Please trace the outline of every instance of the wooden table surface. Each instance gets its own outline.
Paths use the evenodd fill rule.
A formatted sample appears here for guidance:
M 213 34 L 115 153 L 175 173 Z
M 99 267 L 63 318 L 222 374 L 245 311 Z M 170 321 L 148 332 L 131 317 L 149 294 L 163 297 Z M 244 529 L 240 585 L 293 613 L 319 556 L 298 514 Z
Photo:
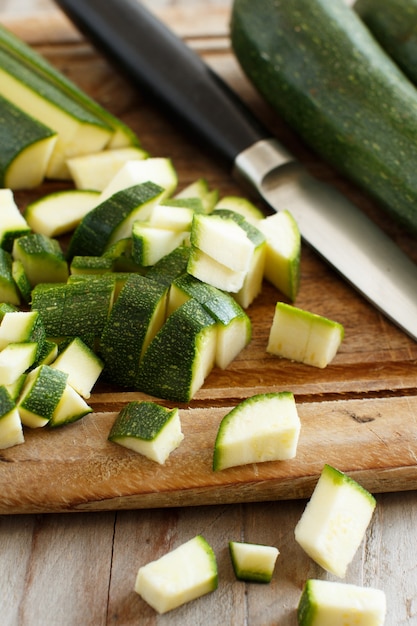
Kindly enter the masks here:
M 187 626 L 211 625 L 292 626 L 296 624 L 296 608 L 302 587 L 307 578 L 336 579 L 314 564 L 302 551 L 294 540 L 294 528 L 306 504 L 303 500 L 93 513 L 0 515 L 0 625 L 5 626 L 118 626 L 164 624 Z M 378 494 L 376 511 L 365 538 L 348 572 L 345 582 L 381 588 L 386 592 L 388 609 L 386 626 L 417 625 L 417 549 L 416 540 L 417 494 L 414 490 L 398 493 Z M 204 535 L 217 554 L 219 573 L 218 591 L 163 616 L 159 616 L 132 591 L 138 567 L 186 541 L 198 533 Z M 201 0 L 151 1 L 146 2 L 184 36 L 188 36 L 196 46 L 220 55 L 228 48 L 227 29 L 230 0 L 211 2 Z M 231 539 L 276 545 L 280 551 L 273 580 L 269 585 L 244 584 L 235 580 L 228 553 L 228 543 Z M 23 23 L 40 24 L 36 43 L 42 42 L 42 23 L 46 14 L 57 20 L 57 32 L 64 27 L 58 10 L 48 0 L 0 0 L 0 21 L 13 24 L 24 35 Z M 207 167 L 219 185 L 231 186 L 227 176 L 206 157 L 201 157 L 197 165 Z M 177 153 L 191 162 L 196 148 L 184 143 L 186 149 Z

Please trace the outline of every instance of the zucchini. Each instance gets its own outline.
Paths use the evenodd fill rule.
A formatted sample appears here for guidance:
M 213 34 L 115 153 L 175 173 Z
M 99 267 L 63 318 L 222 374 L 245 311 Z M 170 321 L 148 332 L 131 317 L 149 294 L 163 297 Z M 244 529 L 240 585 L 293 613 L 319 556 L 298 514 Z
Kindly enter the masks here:
M 132 230 L 132 256 L 134 261 L 141 267 L 148 267 L 152 266 L 183 244 L 187 234 L 185 231 L 171 229 L 154 226 L 148 221 L 137 220 L 133 223 Z
M 341 578 L 345 577 L 348 566 L 351 562 L 364 537 L 376 506 L 375 497 L 349 476 L 329 465 L 325 464 L 310 499 L 305 508 L 295 528 L 295 540 L 312 559 L 327 571 Z
M 136 579 L 134 590 L 161 615 L 203 595 L 214 591 L 218 586 L 218 571 L 215 553 L 202 535 L 198 535 L 158 559 L 139 568 Z
M 27 342 L 29 343 L 33 342 L 38 344 L 40 351 L 46 338 L 45 328 L 39 312 L 35 311 L 22 311 L 6 310 L 2 318 L 0 326 L 0 350 L 3 350 L 8 344 L 12 343 Z
M 102 192 L 111 180 L 127 161 L 145 159 L 150 155 L 138 147 L 128 147 L 110 150 L 106 150 L 96 153 L 83 155 L 66 160 L 72 178 L 77 189 L 94 190 Z
M 26 113 L 32 116 L 57 133 L 57 139 L 46 172 L 46 177 L 67 179 L 70 177 L 66 162 L 68 158 L 81 154 L 100 151 L 104 148 L 111 138 L 112 132 L 111 128 L 98 117 L 74 101 L 52 83 L 0 47 L 0 94 Z
M 104 275 L 103 279 L 96 277 L 69 283 L 47 283 L 36 285 L 32 292 L 31 312 L 39 315 L 48 337 L 79 337 L 90 346 L 91 342 L 101 336 L 113 303 L 115 285 L 113 280 L 107 280 Z
M 417 84 L 417 0 L 357 0 L 353 6 L 354 9 L 379 43 L 397 64 L 413 83 Z
M 0 248 L 0 301 L 9 303 L 16 306 L 20 304 L 20 293 L 13 276 L 12 267 L 13 262 L 11 254 L 2 248 Z
M 275 308 L 273 321 L 270 330 L 267 348 L 268 353 L 316 367 L 325 368 L 333 359 L 337 352 L 344 337 L 344 328 L 340 323 L 282 302 L 278 302 Z
M 301 236 L 297 223 L 289 211 L 283 210 L 259 221 L 258 228 L 264 233 L 266 240 L 266 253 L 264 277 L 284 295 L 292 301 L 295 301 L 299 288 L 300 282 Z
M 294 0 L 290 2 L 235 0 L 231 20 L 231 42 L 238 61 L 249 79 L 275 111 L 324 159 L 373 197 L 391 216 L 401 222 L 410 233 L 417 235 L 417 175 L 415 165 L 417 158 L 417 91 L 375 40 L 357 14 L 342 0 Z
M 105 364 L 104 373 L 110 380 L 123 386 L 135 386 L 141 360 L 148 345 L 164 323 L 165 319 L 167 296 L 167 287 L 137 274 L 131 274 L 127 279 L 116 301 L 113 306 L 100 338 L 100 355 Z
M 1 187 L 15 190 L 34 188 L 41 184 L 45 176 L 51 156 L 57 141 L 57 133 L 0 95 L 0 183 Z
M 385 592 L 379 589 L 320 579 L 308 579 L 304 584 L 297 608 L 297 620 L 298 626 L 322 626 L 326 624 L 333 626 L 384 626 L 386 616 L 386 599 Z
M 179 412 L 178 408 L 169 409 L 150 401 L 132 401 L 123 407 L 119 413 L 109 433 L 108 440 L 132 450 L 160 464 L 164 464 L 171 452 L 176 449 L 184 438 L 181 428 Z
M 202 385 L 206 377 L 214 365 L 216 349 L 217 324 L 214 319 L 199 302 L 192 297 L 169 316 L 146 350 L 140 365 L 136 383 L 137 389 L 154 396 L 180 402 L 188 402 Z
M 196 299 L 216 321 L 217 330 L 215 365 L 225 370 L 231 362 L 249 342 L 251 338 L 251 321 L 247 314 L 231 295 L 216 288 L 211 285 L 201 282 L 186 272 L 173 281 L 169 292 L 168 309 L 168 316 L 190 298 Z
M 293 394 L 289 392 L 273 392 L 251 396 L 242 401 L 224 416 L 219 426 L 214 446 L 213 461 L 213 470 L 218 471 L 237 466 L 248 464 L 291 459 L 295 457 L 300 433 L 301 425 Z
M 58 369 L 64 372 L 68 375 L 67 382 L 82 397 L 88 399 L 91 394 L 91 390 L 102 372 L 104 365 L 100 358 L 78 337 L 75 337 L 61 350 L 54 361 L 50 364 L 52 368 Z
M 23 424 L 31 428 L 44 427 L 52 418 L 53 414 L 61 399 L 64 393 L 66 385 L 67 374 L 58 370 L 54 369 L 47 365 L 41 365 L 33 370 L 28 374 L 20 397 L 17 406 Z
M 0 47 L 18 59 L 20 63 L 27 65 L 29 70 L 42 76 L 46 81 L 50 82 L 67 96 L 102 120 L 103 123 L 112 129 L 112 134 L 107 147 L 113 149 L 131 146 L 135 147 L 139 146 L 139 140 L 130 128 L 91 98 L 74 83 L 52 65 L 44 58 L 5 27 L 0 25 Z
M 14 240 L 19 237 L 25 235 L 30 234 L 31 230 L 25 219 L 21 214 L 15 201 L 13 193 L 11 189 L 0 189 L 0 209 L 1 213 L 0 234 L 0 246 L 11 253 Z
M 234 541 L 229 541 L 229 550 L 234 571 L 237 579 L 249 582 L 268 583 L 271 581 L 279 552 L 277 547 L 250 543 Z
M 131 236 L 132 223 L 138 219 L 147 219 L 154 204 L 159 201 L 164 192 L 162 188 L 149 182 L 122 189 L 104 200 L 100 197 L 99 203 L 85 215 L 77 227 L 71 238 L 67 253 L 69 261 L 75 256 L 98 256 L 102 254 L 113 244 L 119 240 Z
M 12 384 L 34 364 L 38 353 L 38 345 L 36 342 L 9 343 L 4 349 L 0 351 L 0 386 Z
M 62 249 L 58 240 L 39 233 L 30 233 L 14 240 L 12 255 L 15 260 L 21 262 L 28 280 L 32 287 L 41 282 L 62 282 L 67 280 L 69 271 Z
M 74 422 L 82 418 L 86 415 L 92 412 L 92 408 L 88 405 L 82 397 L 71 385 L 67 383 L 60 399 L 54 410 L 48 423 L 48 427 L 53 428 Z
M 95 191 L 85 190 L 69 189 L 50 193 L 41 197 L 28 204 L 25 209 L 23 215 L 31 229 L 36 233 L 40 233 L 49 237 L 56 237 L 74 230 L 86 214 L 96 206 L 99 198 L 99 193 Z
M 5 386 L 0 386 L 0 450 L 8 448 L 19 444 L 24 443 L 24 436 L 20 416 L 15 403 Z

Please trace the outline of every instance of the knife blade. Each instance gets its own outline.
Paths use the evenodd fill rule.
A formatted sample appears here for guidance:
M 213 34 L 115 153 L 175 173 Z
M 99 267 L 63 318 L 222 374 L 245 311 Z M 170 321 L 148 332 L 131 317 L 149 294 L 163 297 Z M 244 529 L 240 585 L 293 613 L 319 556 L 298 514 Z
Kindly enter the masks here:
M 79 30 L 138 86 L 144 90 L 198 138 L 201 145 L 216 152 L 240 181 L 257 193 L 272 210 L 288 209 L 297 221 L 303 241 L 311 247 L 383 314 L 412 338 L 417 340 L 417 265 L 364 213 L 334 187 L 315 178 L 259 121 L 237 95 L 195 52 L 137 0 L 55 0 L 60 7 Z

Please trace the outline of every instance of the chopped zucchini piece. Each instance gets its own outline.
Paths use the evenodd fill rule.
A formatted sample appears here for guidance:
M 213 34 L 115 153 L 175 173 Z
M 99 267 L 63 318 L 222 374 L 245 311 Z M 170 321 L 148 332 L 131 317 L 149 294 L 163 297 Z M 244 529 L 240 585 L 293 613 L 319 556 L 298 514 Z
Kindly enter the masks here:
M 17 405 L 21 420 L 24 425 L 33 428 L 43 427 L 50 421 L 57 406 L 63 395 L 66 386 L 67 374 L 51 367 L 47 365 L 41 365 L 33 370 L 27 375 L 23 389 Z
M 160 406 L 153 402 L 140 401 L 134 401 L 125 406 L 119 413 L 112 427 L 108 437 L 109 440 L 145 456 L 150 459 L 160 464 L 164 464 L 171 452 L 179 446 L 184 437 L 182 432 L 178 408 L 170 409 Z
M 0 386 L 9 385 L 15 381 L 31 367 L 35 363 L 38 352 L 38 344 L 33 342 L 29 343 L 25 343 L 9 343 L 4 349 L 0 351 Z
M 20 416 L 15 403 L 5 386 L 0 386 L 0 449 L 5 449 L 20 444 L 24 443 L 24 436 Z
M 139 266 L 146 267 L 152 266 L 164 257 L 172 252 L 183 243 L 187 233 L 183 231 L 172 230 L 167 228 L 154 227 L 150 222 L 138 220 L 133 223 L 132 232 L 132 255 L 134 260 Z
M 287 460 L 295 457 L 301 426 L 293 394 L 289 392 L 257 394 L 244 400 L 224 416 L 219 426 L 214 448 L 213 467 L 215 471 L 246 464 L 270 461 Z
M 98 192 L 93 191 L 69 189 L 48 194 L 28 204 L 24 212 L 24 216 L 28 224 L 34 232 L 42 234 L 49 237 L 56 237 L 73 230 L 77 227 L 81 220 L 97 203 L 99 195 Z
M 0 223 L 0 246 L 11 253 L 14 240 L 19 237 L 30 233 L 31 229 L 20 212 L 14 199 L 13 191 L 10 189 L 0 189 L 0 214 L 1 218 Z
M 301 237 L 297 223 L 289 211 L 284 210 L 267 217 L 258 224 L 258 228 L 263 232 L 266 238 L 266 253 L 265 270 L 264 274 L 266 279 L 292 301 L 294 302 L 299 291 L 300 277 Z
M 189 401 L 203 384 L 214 364 L 217 341 L 217 325 L 215 320 L 198 301 L 193 298 L 186 302 L 170 315 L 149 345 L 141 362 L 137 379 L 137 388 L 142 391 L 154 396 L 174 401 L 185 402 Z
M 276 562 L 279 552 L 276 547 L 244 542 L 229 541 L 229 550 L 234 571 L 237 579 L 248 582 L 269 583 L 272 578 Z
M 68 179 L 69 175 L 66 160 L 75 155 L 100 151 L 110 140 L 112 133 L 111 128 L 93 113 L 85 109 L 59 89 L 52 83 L 23 63 L 15 56 L 7 52 L 4 48 L 0 47 L 0 79 L 2 87 L 2 95 L 27 114 L 32 116 L 57 134 L 57 138 L 46 171 L 46 177 Z
M 300 309 L 282 302 L 277 302 L 275 309 L 274 318 L 270 330 L 267 348 L 267 352 L 272 354 L 320 368 L 325 368 L 333 359 L 344 337 L 344 329 L 342 325 L 325 317 Z
M 48 423 L 49 427 L 53 428 L 72 423 L 82 418 L 86 415 L 92 412 L 92 408 L 88 405 L 78 392 L 75 390 L 73 386 L 67 383 L 61 397 L 52 414 L 51 418 Z
M 1 147 L 0 156 L 0 186 L 14 190 L 35 188 L 43 182 L 51 156 L 57 141 L 57 134 L 38 120 L 32 117 L 0 95 L 0 143 Z
M 0 324 L 0 350 L 2 350 L 10 343 L 29 342 L 33 342 L 38 344 L 40 350 L 45 339 L 46 334 L 42 319 L 37 311 L 23 311 L 7 310 L 4 314 Z
M 347 569 L 364 537 L 374 511 L 376 504 L 375 498 L 366 490 L 354 480 L 342 472 L 326 464 L 323 469 L 312 495 L 295 529 L 295 539 L 310 557 L 326 570 L 341 578 L 345 576 Z
M 139 568 L 135 583 L 135 591 L 153 608 L 160 614 L 165 613 L 218 588 L 218 573 L 215 555 L 211 547 L 201 535 L 198 535 L 156 560 L 149 563 Z
M 298 626 L 384 626 L 386 613 L 386 596 L 382 590 L 325 580 L 308 579 L 304 585 L 297 609 Z
M 75 337 L 65 347 L 51 364 L 51 367 L 58 369 L 64 372 L 68 375 L 67 383 L 73 387 L 79 395 L 87 399 L 90 397 L 92 388 L 97 381 L 103 369 L 104 365 L 102 361 L 79 337 Z
M 21 262 L 30 285 L 33 287 L 39 283 L 48 282 L 52 283 L 66 281 L 69 273 L 68 266 L 59 242 L 57 240 L 38 233 L 32 233 L 15 239 L 12 252 L 14 259 Z
M 168 309 L 168 316 L 186 301 L 192 297 L 202 304 L 207 311 L 217 321 L 217 341 L 215 363 L 220 368 L 225 369 L 249 342 L 252 334 L 251 323 L 250 319 L 245 312 L 232 296 L 212 286 L 202 282 L 189 274 L 185 273 L 173 281 L 169 294 Z
M 106 275 L 97 275 L 85 280 L 80 280 L 68 283 L 38 284 L 32 292 L 32 311 L 39 312 L 48 337 L 79 337 L 89 345 L 92 338 L 99 338 L 102 333 L 113 303 L 115 286 L 114 279 L 107 280 Z
M 99 204 L 86 214 L 77 227 L 70 241 L 67 257 L 70 261 L 74 256 L 100 256 L 114 244 L 118 241 L 131 236 L 132 226 L 136 219 L 147 219 L 154 204 L 160 201 L 163 192 L 162 188 L 152 183 L 148 182 L 130 187 L 117 192 L 109 198 L 102 200 Z
M 170 159 L 156 157 L 158 158 L 149 158 L 142 160 L 128 161 L 123 166 L 111 180 L 102 192 L 100 201 L 102 202 L 122 190 L 134 186 L 145 183 L 149 181 L 163 190 L 160 200 L 164 199 L 172 194 L 177 185 L 178 179 L 176 171 Z
M 76 188 L 82 190 L 95 190 L 101 193 L 127 161 L 142 160 L 149 157 L 148 153 L 138 147 L 133 146 L 109 150 L 104 150 L 97 153 L 83 155 L 66 160 L 68 167 Z
M 148 346 L 165 321 L 167 297 L 167 289 L 164 285 L 137 274 L 131 274 L 127 279 L 111 311 L 102 333 L 100 341 L 100 354 L 105 364 L 104 374 L 111 380 L 123 386 L 135 386 L 141 361 Z
M 16 306 L 20 304 L 20 292 L 13 276 L 12 265 L 13 263 L 11 254 L 2 248 L 0 248 L 0 301 L 9 303 Z
M 213 259 L 218 263 L 225 266 L 231 270 L 237 272 L 247 272 L 249 268 L 254 249 L 254 244 L 248 237 L 246 233 L 234 219 L 228 216 L 224 217 L 217 212 L 208 215 L 197 213 L 194 214 L 190 237 L 191 245 L 197 248 Z

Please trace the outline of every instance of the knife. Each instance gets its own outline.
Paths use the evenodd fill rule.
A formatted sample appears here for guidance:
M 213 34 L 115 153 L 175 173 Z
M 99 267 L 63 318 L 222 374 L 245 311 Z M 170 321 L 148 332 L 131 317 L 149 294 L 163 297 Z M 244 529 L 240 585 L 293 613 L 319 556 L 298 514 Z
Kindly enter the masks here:
M 144 89 L 193 133 L 204 147 L 212 150 L 223 159 L 237 179 L 257 193 L 273 211 L 288 209 L 297 221 L 303 241 L 310 246 L 381 312 L 411 337 L 417 341 L 417 265 L 373 222 L 359 209 L 333 187 L 315 178 L 285 147 L 280 144 L 226 84 L 208 66 L 198 55 L 137 0 L 56 0 L 58 4 L 72 22 L 137 85 Z

